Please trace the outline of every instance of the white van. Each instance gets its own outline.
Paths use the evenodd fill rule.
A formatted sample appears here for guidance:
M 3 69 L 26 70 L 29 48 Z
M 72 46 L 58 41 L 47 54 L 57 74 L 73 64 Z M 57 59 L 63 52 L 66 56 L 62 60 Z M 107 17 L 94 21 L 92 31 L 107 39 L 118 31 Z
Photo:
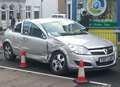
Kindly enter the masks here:
M 66 14 L 52 14 L 52 16 L 50 17 L 55 18 L 67 18 Z

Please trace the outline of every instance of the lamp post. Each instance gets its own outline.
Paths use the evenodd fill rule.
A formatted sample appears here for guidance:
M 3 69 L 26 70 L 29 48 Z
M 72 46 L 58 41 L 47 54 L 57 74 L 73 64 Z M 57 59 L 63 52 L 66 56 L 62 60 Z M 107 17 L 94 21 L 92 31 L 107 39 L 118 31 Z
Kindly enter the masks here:
M 41 19 L 43 16 L 43 0 L 41 0 Z

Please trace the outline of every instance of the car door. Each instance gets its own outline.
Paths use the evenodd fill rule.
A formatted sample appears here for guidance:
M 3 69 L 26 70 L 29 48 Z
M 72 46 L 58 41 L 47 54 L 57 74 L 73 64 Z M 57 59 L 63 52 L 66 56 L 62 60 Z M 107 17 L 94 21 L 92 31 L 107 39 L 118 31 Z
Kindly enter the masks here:
M 20 36 L 21 38 L 21 31 L 22 23 L 18 23 L 12 31 L 12 36 L 11 34 L 12 38 L 11 36 L 12 47 L 14 48 L 15 53 L 19 54 L 19 50 L 21 45 Z
M 28 56 L 34 59 L 39 60 L 43 60 L 47 58 L 47 40 L 45 35 L 40 28 L 36 25 L 30 22 L 24 22 L 23 25 L 23 41 L 22 39 L 23 43 L 23 49 L 24 49 L 28 52 Z

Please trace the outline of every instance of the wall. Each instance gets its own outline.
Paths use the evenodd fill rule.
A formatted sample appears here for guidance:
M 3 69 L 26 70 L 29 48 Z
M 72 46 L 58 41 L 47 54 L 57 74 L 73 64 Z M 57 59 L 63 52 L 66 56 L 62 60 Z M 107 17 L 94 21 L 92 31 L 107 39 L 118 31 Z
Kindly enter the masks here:
M 43 0 L 43 2 L 41 5 L 41 0 L 0 0 L 0 7 L 4 4 L 8 5 L 7 6 L 6 11 L 6 18 L 7 16 L 6 20 L 3 21 L 2 19 L 2 22 L 0 17 L 0 27 L 1 25 L 3 28 L 7 28 L 10 24 L 11 19 L 10 21 L 9 16 L 9 8 L 8 8 L 10 4 L 14 4 L 15 6 L 15 11 L 14 9 L 15 15 L 16 20 L 17 22 L 17 17 L 16 17 L 18 12 L 20 11 L 21 15 L 21 20 L 25 19 L 26 17 L 26 13 L 25 9 L 26 11 L 26 6 L 31 6 L 31 12 L 30 10 L 31 14 L 31 19 L 34 19 L 34 11 L 39 11 L 40 13 L 39 12 L 39 17 L 45 17 L 43 18 L 50 17 L 51 17 L 52 14 L 59 13 L 58 10 L 58 0 Z M 0 9 L 0 15 L 1 17 L 1 7 Z M 60 10 L 61 12 L 61 9 Z
M 58 9 L 59 13 L 63 13 L 63 14 L 67 13 L 65 12 L 66 10 L 66 6 L 65 8 L 66 4 L 65 6 L 65 0 L 58 0 Z
M 18 14 L 20 10 L 22 13 L 22 18 L 21 16 L 22 20 L 24 16 L 23 15 L 24 12 L 25 14 L 24 10 L 25 6 L 24 2 L 25 4 L 25 0 L 16 0 L 18 1 L 14 0 L 8 0 L 10 1 L 6 0 L 0 0 L 0 27 L 3 27 L 1 28 L 6 29 L 9 25 L 10 27 L 10 23 L 11 21 L 9 17 L 10 16 L 9 12 L 10 10 L 9 6 L 12 5 L 14 6 L 14 16 L 17 22 L 17 12 Z M 3 20 L 1 18 L 2 13 L 1 6 L 5 5 L 6 5 L 5 8 L 5 10 L 4 10 L 6 13 L 6 18 L 7 19 Z
M 42 5 L 43 11 L 43 15 L 44 19 L 46 17 L 51 17 L 52 14 L 59 13 L 58 10 L 58 0 L 44 0 L 43 3 L 43 7 Z
M 36 6 L 40 6 L 41 0 L 26 0 L 26 5 Z
M 47 17 L 51 17 L 51 14 L 58 13 L 58 0 L 43 0 L 42 4 L 41 1 L 42 0 L 33 0 L 35 1 L 31 0 L 26 0 L 26 5 L 28 5 L 32 6 L 32 10 L 33 12 L 36 8 L 37 10 L 37 7 L 41 7 L 39 9 L 40 13 L 40 17 L 46 18 Z M 33 18 L 33 17 L 32 16 L 32 18 Z

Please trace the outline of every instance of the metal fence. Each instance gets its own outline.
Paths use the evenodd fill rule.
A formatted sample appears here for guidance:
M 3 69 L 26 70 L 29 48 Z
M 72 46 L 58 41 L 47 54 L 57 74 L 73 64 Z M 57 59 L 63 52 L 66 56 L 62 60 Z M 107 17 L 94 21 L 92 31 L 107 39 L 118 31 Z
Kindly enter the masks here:
M 118 53 L 119 58 L 120 57 L 120 53 L 119 55 L 120 51 L 120 39 L 119 41 L 120 37 L 120 30 L 105 30 L 103 29 L 99 30 L 95 29 L 97 30 L 90 30 L 90 34 L 91 33 L 97 36 L 106 40 L 109 40 L 113 42 L 117 47 Z

